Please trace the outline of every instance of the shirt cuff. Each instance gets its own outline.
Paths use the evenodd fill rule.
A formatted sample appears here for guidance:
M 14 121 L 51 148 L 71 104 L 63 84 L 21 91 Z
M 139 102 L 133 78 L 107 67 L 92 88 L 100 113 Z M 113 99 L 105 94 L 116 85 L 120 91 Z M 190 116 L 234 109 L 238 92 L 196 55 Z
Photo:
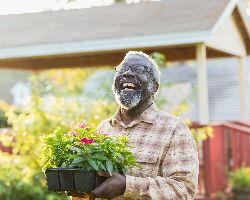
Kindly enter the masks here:
M 147 193 L 148 189 L 149 182 L 147 178 L 138 177 L 127 175 L 126 176 L 126 190 L 125 192 L 133 193 L 137 193 L 138 194 L 139 192 L 139 195 L 145 195 Z

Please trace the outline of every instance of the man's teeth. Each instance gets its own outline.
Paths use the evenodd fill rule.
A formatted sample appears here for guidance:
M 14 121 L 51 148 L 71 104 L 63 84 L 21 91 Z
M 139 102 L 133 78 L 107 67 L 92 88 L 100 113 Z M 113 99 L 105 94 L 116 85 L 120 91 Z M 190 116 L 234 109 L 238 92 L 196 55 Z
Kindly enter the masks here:
M 135 85 L 132 83 L 123 83 L 123 87 L 128 87 L 126 86 L 133 87 L 134 89 Z

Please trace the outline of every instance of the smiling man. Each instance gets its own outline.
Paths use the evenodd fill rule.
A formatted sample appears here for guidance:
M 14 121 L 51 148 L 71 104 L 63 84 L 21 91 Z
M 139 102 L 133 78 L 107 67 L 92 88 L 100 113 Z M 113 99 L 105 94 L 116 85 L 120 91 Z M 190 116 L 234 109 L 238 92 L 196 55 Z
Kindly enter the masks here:
M 154 102 L 154 98 L 160 83 L 160 72 L 154 61 L 147 55 L 142 52 L 128 52 L 121 63 L 116 68 L 113 86 L 113 92 L 119 108 L 113 117 L 104 121 L 100 124 L 99 129 L 112 135 L 119 134 L 125 135 L 130 139 L 129 144 L 135 147 L 132 150 L 140 167 L 131 169 L 126 175 L 115 173 L 91 193 L 92 198 L 119 199 L 142 199 L 167 200 L 194 199 L 196 189 L 198 180 L 198 159 L 196 147 L 193 137 L 185 123 L 179 118 L 158 110 Z

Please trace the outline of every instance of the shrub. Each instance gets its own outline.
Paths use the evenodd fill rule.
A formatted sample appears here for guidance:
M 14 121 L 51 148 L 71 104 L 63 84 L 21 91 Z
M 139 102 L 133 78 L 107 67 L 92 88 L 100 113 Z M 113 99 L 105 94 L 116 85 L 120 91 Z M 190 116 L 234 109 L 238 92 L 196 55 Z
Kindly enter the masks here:
M 0 101 L 0 128 L 8 127 L 9 126 L 7 120 L 8 120 L 6 116 L 5 115 L 5 114 L 7 111 L 9 107 L 9 105 L 3 101 L 1 99 Z
M 31 169 L 24 160 L 21 156 L 14 155 L 10 155 L 6 153 L 0 153 L 0 163 L 1 161 L 0 170 L 0 200 L 12 200 L 16 199 L 21 200 L 70 200 L 65 194 L 61 194 L 49 192 L 46 188 L 45 182 L 43 179 L 43 175 L 41 172 L 37 172 Z
M 242 167 L 238 169 L 232 173 L 231 172 L 230 179 L 230 184 L 233 189 L 250 189 L 250 167 Z

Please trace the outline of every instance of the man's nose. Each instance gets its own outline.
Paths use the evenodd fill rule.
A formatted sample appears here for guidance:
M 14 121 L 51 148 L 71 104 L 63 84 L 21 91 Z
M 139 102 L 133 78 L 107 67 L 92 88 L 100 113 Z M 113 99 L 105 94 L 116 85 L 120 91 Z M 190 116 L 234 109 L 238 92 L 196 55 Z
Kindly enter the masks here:
M 128 78 L 133 78 L 135 76 L 132 70 L 130 68 L 125 72 L 123 73 L 123 77 Z

